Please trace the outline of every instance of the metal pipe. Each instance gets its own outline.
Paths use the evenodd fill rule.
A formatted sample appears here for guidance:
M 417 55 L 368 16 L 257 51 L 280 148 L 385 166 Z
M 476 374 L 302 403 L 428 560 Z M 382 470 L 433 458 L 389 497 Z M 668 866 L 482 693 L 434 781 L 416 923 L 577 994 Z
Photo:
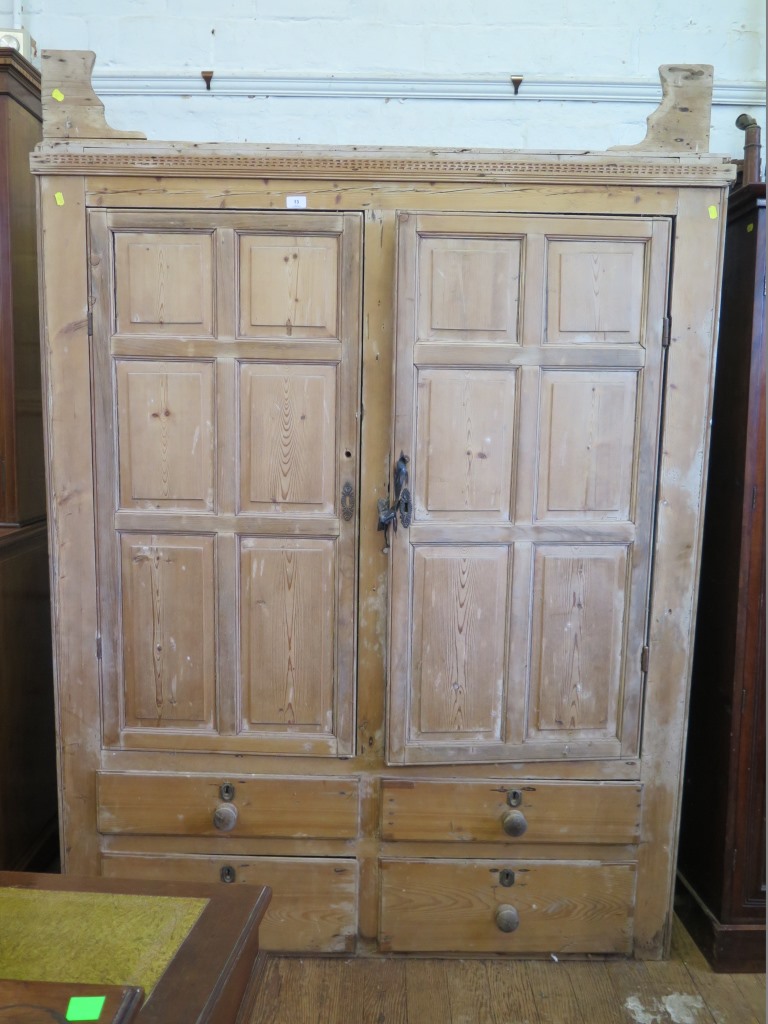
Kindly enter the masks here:
M 758 183 L 761 179 L 761 129 L 754 118 L 744 113 L 737 118 L 735 123 L 737 127 L 745 132 L 744 157 L 742 175 L 742 185 Z

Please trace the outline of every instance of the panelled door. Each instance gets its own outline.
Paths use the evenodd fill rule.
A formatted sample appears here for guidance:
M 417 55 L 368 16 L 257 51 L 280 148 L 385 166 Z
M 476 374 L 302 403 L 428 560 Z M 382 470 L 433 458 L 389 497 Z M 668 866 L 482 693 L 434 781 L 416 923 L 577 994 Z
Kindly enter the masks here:
M 358 214 L 183 213 L 94 211 L 89 220 L 93 299 L 92 353 L 96 448 L 98 585 L 105 744 L 130 748 L 217 749 L 335 755 L 352 752 L 354 734 L 359 358 L 362 217 Z
M 398 217 L 397 322 L 393 459 L 407 455 L 412 523 L 397 530 L 392 546 L 389 706 L 389 761 L 395 763 L 552 759 L 631 756 L 638 752 L 669 267 L 670 223 L 665 219 L 403 214 Z

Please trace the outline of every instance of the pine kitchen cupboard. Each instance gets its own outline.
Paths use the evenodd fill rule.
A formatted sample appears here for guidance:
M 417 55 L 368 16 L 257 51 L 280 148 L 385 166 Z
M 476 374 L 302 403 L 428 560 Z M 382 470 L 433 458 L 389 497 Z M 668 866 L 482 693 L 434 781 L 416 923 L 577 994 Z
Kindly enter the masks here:
M 93 54 L 51 51 L 44 56 L 45 139 L 32 157 L 40 209 L 49 451 L 65 870 L 84 874 L 270 884 L 274 895 L 262 928 L 266 948 L 302 951 L 664 956 L 668 943 L 722 245 L 723 205 L 733 166 L 707 152 L 711 67 L 662 68 L 664 100 L 639 147 L 602 153 L 317 149 L 163 143 L 109 129 L 89 82 Z M 298 194 L 307 208 L 286 209 Z

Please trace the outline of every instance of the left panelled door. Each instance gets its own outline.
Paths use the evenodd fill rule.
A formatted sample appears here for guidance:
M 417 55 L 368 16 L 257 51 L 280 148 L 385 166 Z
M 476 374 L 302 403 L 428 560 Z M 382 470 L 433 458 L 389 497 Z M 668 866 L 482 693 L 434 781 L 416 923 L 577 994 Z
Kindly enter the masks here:
M 362 216 L 358 214 L 261 214 L 92 211 L 89 222 L 92 277 L 92 374 L 94 393 L 98 576 L 105 745 L 131 748 L 240 750 L 337 756 L 354 752 L 357 518 L 355 513 L 359 440 L 359 360 Z

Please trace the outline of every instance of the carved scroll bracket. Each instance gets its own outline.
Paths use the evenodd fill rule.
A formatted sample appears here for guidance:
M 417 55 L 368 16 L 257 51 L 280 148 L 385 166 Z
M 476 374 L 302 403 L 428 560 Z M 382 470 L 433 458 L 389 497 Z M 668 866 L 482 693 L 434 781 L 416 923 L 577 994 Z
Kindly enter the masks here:
M 123 131 L 112 129 L 105 120 L 104 107 L 92 88 L 91 77 L 96 55 L 91 51 L 64 51 L 42 50 L 42 85 L 43 137 L 47 139 L 105 139 L 120 138 L 147 139 L 142 132 Z
M 713 77 L 713 65 L 662 65 L 659 69 L 662 88 L 662 103 L 648 116 L 646 138 L 636 145 L 611 147 L 611 151 L 677 152 L 709 153 L 709 146 Z

